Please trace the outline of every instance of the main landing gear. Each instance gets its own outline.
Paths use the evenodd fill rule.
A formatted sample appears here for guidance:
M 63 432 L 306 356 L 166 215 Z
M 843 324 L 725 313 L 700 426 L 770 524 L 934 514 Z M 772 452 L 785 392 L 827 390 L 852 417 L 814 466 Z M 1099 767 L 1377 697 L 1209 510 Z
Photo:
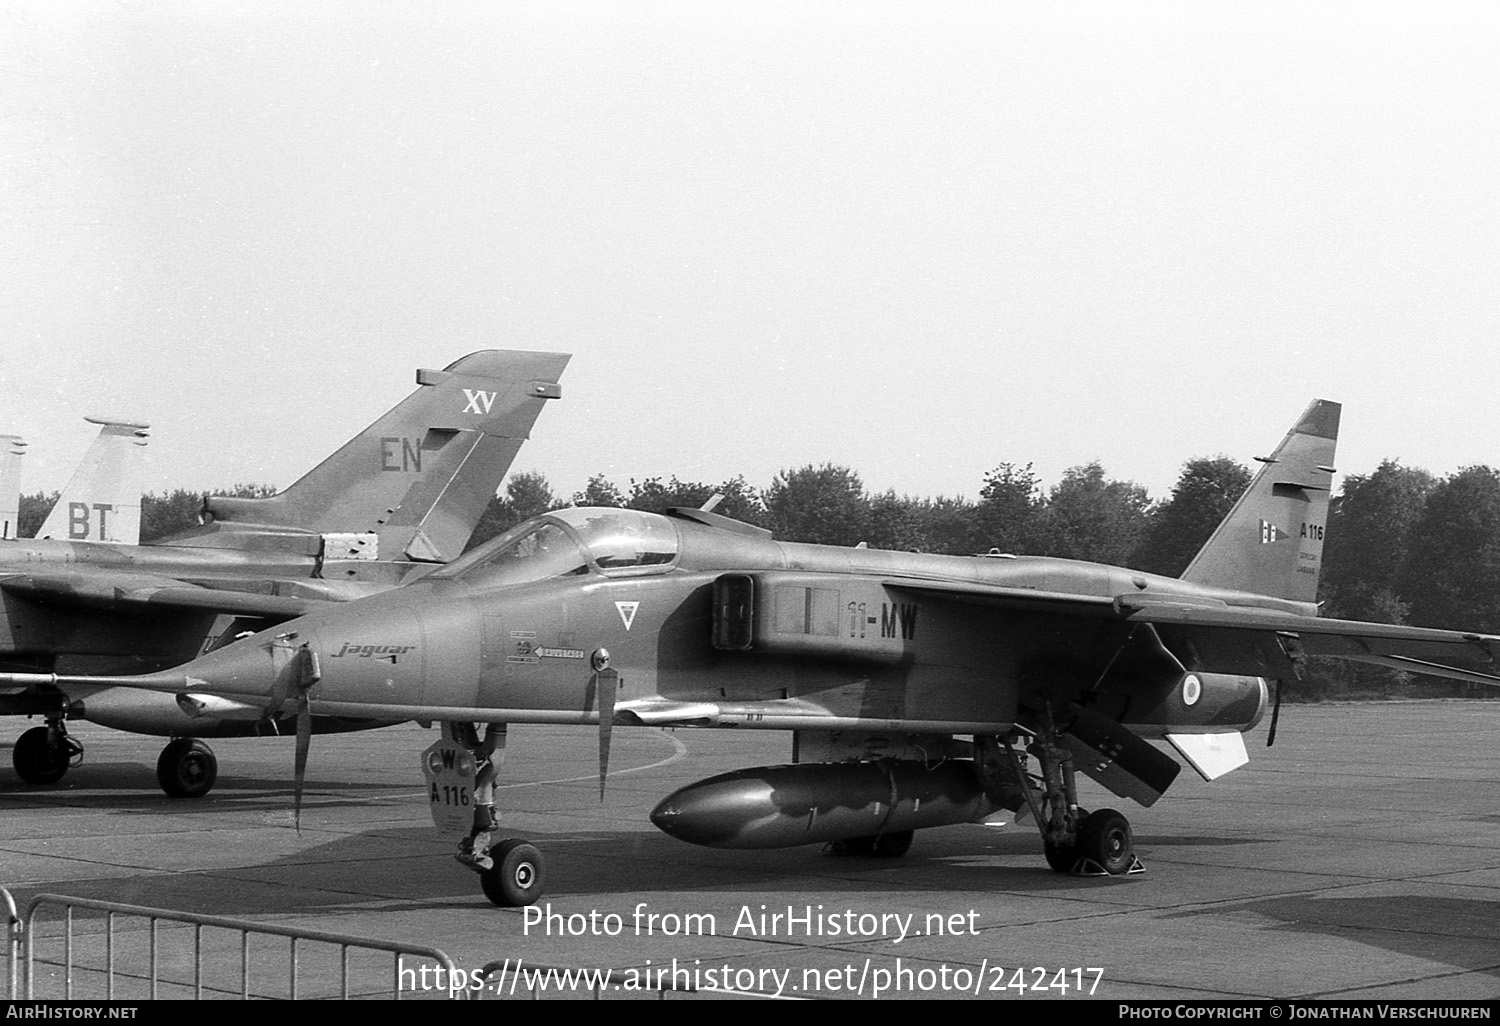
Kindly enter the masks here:
M 84 746 L 67 732 L 65 720 L 60 716 L 48 719 L 46 725 L 29 729 L 18 738 L 13 749 L 13 766 L 18 776 L 29 785 L 47 785 L 59 782 L 70 769 L 83 763 Z M 193 738 L 176 738 L 166 745 L 159 756 L 156 768 L 157 779 L 163 791 L 172 798 L 201 798 L 213 788 L 217 777 L 217 760 L 210 747 L 201 740 Z
M 59 716 L 48 718 L 46 725 L 29 729 L 18 738 L 13 749 L 13 766 L 19 777 L 28 784 L 41 785 L 57 783 L 69 769 L 82 763 L 83 745 L 68 735 L 64 719 Z
M 156 769 L 158 782 L 165 793 L 172 798 L 201 798 L 214 787 L 217 775 L 217 760 L 210 747 L 198 738 L 175 738 L 166 745 L 159 756 Z
M 1021 782 L 1028 806 L 1041 831 L 1046 862 L 1054 871 L 1083 876 L 1121 876 L 1145 872 L 1134 852 L 1131 830 L 1126 816 L 1109 808 L 1090 812 L 1080 807 L 1071 752 L 1059 746 L 1049 713 L 1045 727 L 1026 751 L 1040 762 L 1040 777 L 1030 774 L 1010 738 L 986 739 L 981 743 L 992 750 L 997 743 L 1008 760 L 1015 778 Z

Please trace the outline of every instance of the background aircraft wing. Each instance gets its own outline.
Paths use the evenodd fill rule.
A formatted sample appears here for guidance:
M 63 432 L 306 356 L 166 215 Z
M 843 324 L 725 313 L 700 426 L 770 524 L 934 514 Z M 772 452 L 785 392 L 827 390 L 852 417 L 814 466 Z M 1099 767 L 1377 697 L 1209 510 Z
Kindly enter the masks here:
M 279 620 L 302 615 L 326 603 L 327 599 L 296 595 L 224 590 L 194 586 L 175 579 L 147 574 L 91 571 L 86 573 L 17 573 L 0 578 L 0 591 L 46 605 L 96 609 L 183 609 L 249 616 L 272 617 Z

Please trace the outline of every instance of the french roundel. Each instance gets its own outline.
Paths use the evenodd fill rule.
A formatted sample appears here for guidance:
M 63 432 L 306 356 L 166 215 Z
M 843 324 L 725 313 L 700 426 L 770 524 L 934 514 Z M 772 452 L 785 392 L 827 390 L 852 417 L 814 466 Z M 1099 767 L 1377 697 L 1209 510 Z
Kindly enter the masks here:
M 1201 698 L 1202 690 L 1201 678 L 1194 674 L 1189 674 L 1184 677 L 1182 684 L 1182 696 L 1184 703 L 1188 706 L 1194 706 Z

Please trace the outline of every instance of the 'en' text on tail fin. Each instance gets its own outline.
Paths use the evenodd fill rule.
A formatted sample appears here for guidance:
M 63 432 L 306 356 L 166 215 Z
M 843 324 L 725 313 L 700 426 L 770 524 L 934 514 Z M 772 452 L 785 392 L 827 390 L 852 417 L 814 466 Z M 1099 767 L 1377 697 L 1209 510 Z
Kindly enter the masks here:
M 256 548 L 300 548 L 321 538 L 324 557 L 389 561 L 443 562 L 460 554 L 547 400 L 561 396 L 559 378 L 570 358 L 568 354 L 492 350 L 473 353 L 440 370 L 418 370 L 418 390 L 280 494 L 267 498 L 209 497 L 204 510 L 213 519 L 207 528 L 161 540 L 161 544 L 244 547 L 253 533 Z

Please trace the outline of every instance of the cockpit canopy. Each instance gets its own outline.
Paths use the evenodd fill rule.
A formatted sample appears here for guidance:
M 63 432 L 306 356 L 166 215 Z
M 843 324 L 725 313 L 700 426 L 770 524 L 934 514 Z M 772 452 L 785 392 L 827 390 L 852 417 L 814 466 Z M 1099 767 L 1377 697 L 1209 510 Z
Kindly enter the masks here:
M 518 584 L 564 576 L 585 574 L 592 568 L 605 573 L 648 572 L 653 568 L 665 569 L 678 555 L 678 538 L 675 526 L 664 516 L 636 510 L 613 508 L 571 507 L 524 522 L 432 574 L 430 578 L 448 578 L 486 584 Z

